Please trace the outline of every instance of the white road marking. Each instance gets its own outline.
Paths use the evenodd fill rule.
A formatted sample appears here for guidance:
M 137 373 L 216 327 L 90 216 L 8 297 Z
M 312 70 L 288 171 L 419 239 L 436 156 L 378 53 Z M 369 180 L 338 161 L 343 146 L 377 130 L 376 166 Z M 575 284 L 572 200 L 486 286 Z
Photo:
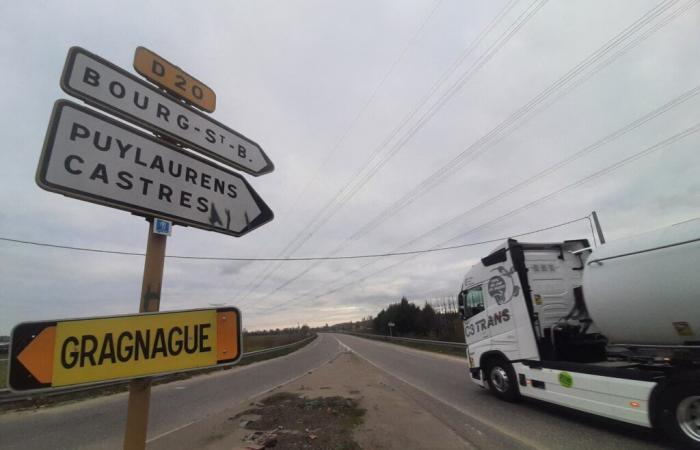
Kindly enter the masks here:
M 198 420 L 192 421 L 180 426 L 160 434 L 152 438 L 146 440 L 146 444 L 150 443 L 156 440 L 183 429 L 198 422 L 204 419 L 200 419 Z
M 348 346 L 342 342 L 336 337 L 334 335 L 334 337 L 340 346 L 341 350 L 347 351 L 349 352 L 353 352 L 353 350 Z
M 274 390 L 280 387 L 293 382 L 301 378 L 310 372 L 316 370 L 334 359 L 336 355 L 334 355 L 330 358 L 322 362 L 318 365 L 306 371 L 300 375 L 296 376 L 268 389 L 256 393 L 239 402 L 236 406 L 239 406 L 250 401 L 253 398 L 258 397 Z M 208 416 L 192 421 L 160 434 L 146 440 L 146 444 L 150 443 L 171 434 L 197 423 L 207 419 L 210 416 Z M 319 338 L 313 342 L 317 345 L 319 341 Z M 277 360 L 277 357 L 267 361 Z M 310 346 L 305 349 L 314 348 Z M 246 366 L 241 369 L 244 369 L 250 366 Z M 285 355 L 285 357 L 290 356 L 291 355 Z
M 262 365 L 270 364 L 274 362 L 286 359 L 294 356 L 296 351 L 310 351 L 318 345 L 320 339 L 315 339 L 314 341 L 288 354 L 281 356 L 261 361 L 256 362 L 242 366 L 233 366 L 227 371 L 222 370 L 194 376 L 179 382 L 183 384 L 189 384 L 198 382 L 201 378 L 199 377 L 212 377 L 227 376 L 232 374 L 254 369 Z M 169 387 L 169 384 L 164 384 L 154 387 L 157 389 L 165 389 Z
M 386 368 L 375 363 L 359 353 L 348 345 L 343 343 L 335 336 L 333 337 L 342 345 L 346 347 L 356 355 L 364 360 L 376 368 L 395 378 L 425 394 L 437 401 L 469 417 L 474 420 L 499 432 L 507 436 L 532 448 L 540 448 L 537 444 L 520 436 L 515 435 L 502 429 L 500 425 L 496 424 L 477 416 L 457 405 L 451 402 L 439 397 L 423 388 L 390 371 Z M 464 424 L 477 434 L 484 435 L 480 430 L 470 425 Z

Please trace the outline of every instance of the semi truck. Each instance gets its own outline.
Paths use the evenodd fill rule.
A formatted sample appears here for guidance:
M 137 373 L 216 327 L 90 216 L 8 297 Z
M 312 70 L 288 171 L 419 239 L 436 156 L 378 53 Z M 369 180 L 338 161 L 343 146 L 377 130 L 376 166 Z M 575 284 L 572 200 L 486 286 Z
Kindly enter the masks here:
M 463 279 L 458 297 L 466 341 L 470 379 L 503 400 L 516 401 L 523 397 L 529 397 L 621 421 L 662 430 L 684 448 L 700 449 L 700 218 L 658 230 L 591 248 L 587 239 L 542 243 L 527 243 L 509 239 L 471 268 Z

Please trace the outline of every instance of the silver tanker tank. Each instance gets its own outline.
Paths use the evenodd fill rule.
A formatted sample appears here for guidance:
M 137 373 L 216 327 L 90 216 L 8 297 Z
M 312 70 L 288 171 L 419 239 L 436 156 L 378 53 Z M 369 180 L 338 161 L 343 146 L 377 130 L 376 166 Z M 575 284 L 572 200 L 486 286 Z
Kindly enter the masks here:
M 658 230 L 602 245 L 591 254 L 584 270 L 583 289 L 586 306 L 593 321 L 612 344 L 665 345 L 700 345 L 700 218 Z

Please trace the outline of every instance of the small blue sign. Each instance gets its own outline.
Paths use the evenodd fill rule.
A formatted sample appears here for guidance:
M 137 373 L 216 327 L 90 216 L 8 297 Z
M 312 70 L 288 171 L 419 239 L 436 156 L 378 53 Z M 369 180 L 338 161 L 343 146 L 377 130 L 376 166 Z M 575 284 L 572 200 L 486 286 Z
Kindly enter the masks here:
M 172 231 L 172 222 L 163 219 L 155 218 L 154 221 L 154 233 L 163 235 L 170 236 Z

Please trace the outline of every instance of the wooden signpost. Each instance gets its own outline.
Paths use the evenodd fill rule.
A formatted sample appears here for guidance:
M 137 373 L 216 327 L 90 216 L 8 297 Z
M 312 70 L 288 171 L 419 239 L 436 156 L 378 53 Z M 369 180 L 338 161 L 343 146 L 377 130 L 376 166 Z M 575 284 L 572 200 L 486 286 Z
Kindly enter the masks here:
M 43 189 L 81 200 L 128 211 L 148 218 L 149 229 L 138 315 L 28 323 L 18 325 L 13 332 L 9 366 L 9 385 L 12 390 L 32 391 L 119 379 L 131 379 L 123 449 L 145 449 L 150 399 L 150 375 L 236 363 L 241 354 L 241 313 L 235 308 L 225 308 L 159 313 L 166 244 L 171 222 L 240 237 L 273 219 L 272 211 L 241 175 L 192 153 L 198 153 L 255 176 L 271 172 L 275 166 L 257 143 L 190 106 L 213 113 L 217 97 L 209 87 L 158 55 L 140 46 L 136 51 L 133 67 L 162 90 L 80 47 L 70 48 L 60 84 L 64 91 L 96 107 L 153 132 L 156 138 L 96 111 L 65 100 L 56 101 L 36 175 L 37 184 Z

